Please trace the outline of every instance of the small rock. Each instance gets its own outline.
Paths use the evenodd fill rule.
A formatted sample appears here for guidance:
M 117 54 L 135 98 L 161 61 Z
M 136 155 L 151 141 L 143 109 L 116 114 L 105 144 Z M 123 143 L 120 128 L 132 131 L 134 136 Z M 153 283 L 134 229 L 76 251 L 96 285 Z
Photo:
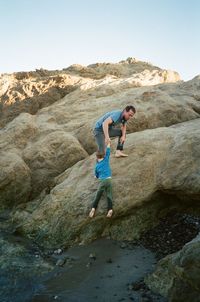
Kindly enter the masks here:
M 123 249 L 127 247 L 127 244 L 125 243 L 121 243 L 120 248 L 122 248 Z
M 111 258 L 110 258 L 106 260 L 106 263 L 112 263 L 113 262 Z
M 55 254 L 59 255 L 60 254 L 62 253 L 62 249 L 58 248 L 60 249 L 55 250 L 54 253 Z
M 128 286 L 128 290 L 133 290 L 133 288 L 132 284 L 129 284 Z
M 65 258 L 61 258 L 63 259 L 58 259 L 56 263 L 56 266 L 63 266 L 65 264 L 66 260 Z
M 131 284 L 132 288 L 132 290 L 138 291 L 138 290 L 142 289 L 142 284 L 138 282 L 137 283 L 133 283 Z
M 96 260 L 96 256 L 95 253 L 91 253 L 89 256 L 90 259 Z
M 88 262 L 86 266 L 87 267 L 91 267 L 92 263 L 90 262 Z

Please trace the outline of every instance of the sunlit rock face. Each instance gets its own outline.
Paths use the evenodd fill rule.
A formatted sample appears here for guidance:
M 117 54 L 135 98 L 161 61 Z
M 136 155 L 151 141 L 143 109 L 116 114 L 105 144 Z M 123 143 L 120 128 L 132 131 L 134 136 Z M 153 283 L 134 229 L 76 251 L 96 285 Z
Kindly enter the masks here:
M 132 238 L 139 235 L 140 230 L 150 224 L 150 217 L 146 224 L 142 221 L 148 214 L 134 218 L 129 213 L 135 213 L 135 207 L 145 206 L 152 201 L 152 213 L 156 212 L 157 208 L 164 206 L 154 196 L 159 192 L 174 194 L 178 199 L 196 201 L 199 197 L 199 128 L 200 98 L 199 89 L 200 81 L 199 76 L 188 82 L 181 81 L 177 72 L 163 70 L 148 63 L 129 58 L 116 64 L 94 64 L 86 67 L 74 65 L 61 71 L 38 70 L 34 72 L 2 75 L 1 80 L 2 128 L 0 132 L 1 164 L 0 202 L 2 208 L 13 208 L 13 219 L 20 224 L 20 232 L 42 239 L 43 243 L 53 244 L 55 240 L 67 245 L 82 241 L 89 241 L 103 234 L 111 234 L 116 238 Z M 93 135 L 93 127 L 96 120 L 105 112 L 117 109 L 123 110 L 129 104 L 136 106 L 136 115 L 128 122 L 127 129 L 126 151 L 129 155 L 128 159 L 116 160 L 113 156 L 116 140 L 112 140 L 111 164 L 113 172 L 113 185 L 115 205 L 115 215 L 111 223 L 104 220 L 105 202 L 100 207 L 99 223 L 91 223 L 87 215 L 98 184 L 93 177 L 96 145 Z M 54 99 L 50 93 L 55 87 L 62 90 Z M 48 96 L 47 101 L 39 102 L 44 95 Z M 37 235 L 43 230 L 44 238 Z M 12 113 L 7 120 L 6 112 Z M 119 229 L 121 218 L 125 218 Z M 19 106 L 17 111 L 11 106 Z M 138 230 L 131 225 L 139 225 Z
M 145 229 L 149 226 L 153 213 L 162 207 L 170 207 L 170 199 L 162 202 L 162 197 L 155 199 L 156 193 L 173 194 L 182 204 L 190 202 L 195 204 L 199 200 L 200 188 L 200 178 L 199 169 L 200 159 L 199 155 L 200 151 L 200 119 L 195 120 L 168 127 L 162 127 L 129 134 L 127 138 L 126 151 L 129 157 L 125 159 L 117 159 L 111 154 L 111 165 L 113 173 L 114 213 L 111 225 L 105 216 L 106 210 L 106 200 L 101 202 L 96 218 L 92 221 L 88 217 L 89 209 L 97 187 L 97 182 L 94 178 L 92 172 L 95 160 L 93 154 L 65 171 L 54 180 L 53 188 L 44 198 L 28 203 L 25 209 L 17 209 L 14 216 L 15 220 L 21 223 L 21 231 L 27 234 L 36 234 L 39 239 L 41 230 L 45 230 L 44 237 L 53 244 L 58 240 L 63 243 L 70 244 L 83 241 L 88 242 L 102 235 L 110 235 L 116 239 L 132 239 L 139 236 L 140 231 Z M 114 153 L 114 146 L 117 141 L 113 141 L 112 153 Z M 143 207 L 141 214 L 137 209 Z
M 139 86 L 152 85 L 167 82 L 176 82 L 180 80 L 180 78 L 177 72 L 167 70 L 163 70 L 146 62 L 138 61 L 133 58 L 129 58 L 126 60 L 115 64 L 107 63 L 95 64 L 87 66 L 73 65 L 62 70 L 56 70 L 50 71 L 42 69 L 29 72 L 19 72 L 11 74 L 0 74 L 0 96 L 1 112 L 0 127 L 4 126 L 22 112 L 27 112 L 31 114 L 36 114 L 41 108 L 49 106 L 85 83 L 86 87 L 91 85 L 96 88 L 98 84 L 95 80 L 102 79 L 109 77 L 114 80 L 121 79 L 121 85 Z

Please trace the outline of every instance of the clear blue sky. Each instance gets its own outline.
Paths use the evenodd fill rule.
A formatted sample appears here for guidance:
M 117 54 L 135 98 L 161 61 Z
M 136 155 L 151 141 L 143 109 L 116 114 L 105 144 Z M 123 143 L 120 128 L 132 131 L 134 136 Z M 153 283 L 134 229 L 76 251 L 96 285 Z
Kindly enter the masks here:
M 33 70 L 37 68 L 54 69 L 63 69 L 72 64 L 79 64 L 86 65 L 98 62 L 118 62 L 129 57 L 134 57 L 149 62 L 162 68 L 177 70 L 184 80 L 189 80 L 200 73 L 200 0 L 195 0 L 0 0 L 0 73 Z

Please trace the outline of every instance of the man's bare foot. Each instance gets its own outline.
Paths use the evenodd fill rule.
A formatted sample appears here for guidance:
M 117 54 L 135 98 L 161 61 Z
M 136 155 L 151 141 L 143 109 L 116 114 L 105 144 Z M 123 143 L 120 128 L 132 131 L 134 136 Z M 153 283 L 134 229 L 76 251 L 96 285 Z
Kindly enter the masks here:
M 112 217 L 113 211 L 114 210 L 110 209 L 107 214 L 106 217 L 108 217 L 108 218 Z
M 94 217 L 95 212 L 95 208 L 92 208 L 89 214 L 89 217 L 92 218 Z
M 123 157 L 128 157 L 128 155 L 124 153 L 120 150 L 116 150 L 115 156 L 116 158 Z

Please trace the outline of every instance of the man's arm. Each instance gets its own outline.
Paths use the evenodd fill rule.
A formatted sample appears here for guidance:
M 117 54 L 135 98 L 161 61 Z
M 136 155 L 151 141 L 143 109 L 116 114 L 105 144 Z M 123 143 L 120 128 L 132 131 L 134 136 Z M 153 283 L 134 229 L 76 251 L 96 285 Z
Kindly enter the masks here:
M 111 117 L 107 118 L 103 123 L 103 129 L 105 137 L 105 142 L 106 144 L 110 143 L 110 139 L 108 129 L 109 125 L 113 123 L 113 121 Z
M 126 124 L 123 124 L 121 128 L 122 132 L 121 141 L 121 143 L 124 143 L 126 138 Z

